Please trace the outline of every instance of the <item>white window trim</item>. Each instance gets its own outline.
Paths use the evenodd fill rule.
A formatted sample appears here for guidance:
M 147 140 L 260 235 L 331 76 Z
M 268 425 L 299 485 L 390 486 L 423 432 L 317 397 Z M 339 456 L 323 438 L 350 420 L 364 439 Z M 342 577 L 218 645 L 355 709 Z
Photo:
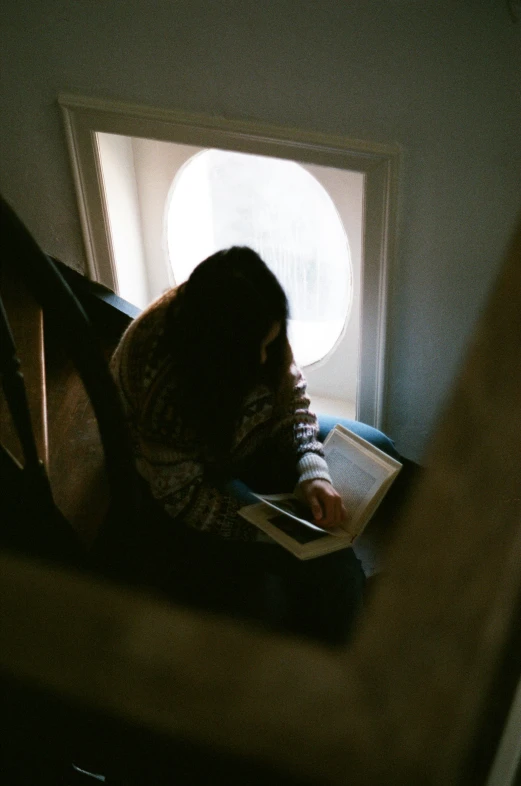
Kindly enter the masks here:
M 60 93 L 58 100 L 62 110 L 74 177 L 87 258 L 89 277 L 117 290 L 117 275 L 111 246 L 96 132 L 154 139 L 209 148 L 218 148 L 276 157 L 361 172 L 365 177 L 363 257 L 361 302 L 361 336 L 356 419 L 382 429 L 385 425 L 387 307 L 389 285 L 395 246 L 399 152 L 398 147 L 252 122 L 189 114 L 127 103 Z

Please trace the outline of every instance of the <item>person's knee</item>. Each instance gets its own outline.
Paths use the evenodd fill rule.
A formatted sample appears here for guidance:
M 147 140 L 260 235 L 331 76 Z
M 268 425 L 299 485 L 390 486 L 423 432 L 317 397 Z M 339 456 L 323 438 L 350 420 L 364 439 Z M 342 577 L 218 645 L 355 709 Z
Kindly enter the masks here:
M 366 437 L 362 432 L 361 436 L 375 446 L 392 457 L 398 458 L 399 456 L 394 443 L 385 433 L 375 428 L 369 426 L 365 426 L 366 432 Z
M 343 418 L 338 418 L 328 415 L 318 415 L 319 423 L 319 439 L 323 442 L 329 433 L 337 424 L 343 426 L 372 444 L 379 449 L 398 460 L 399 456 L 394 443 L 385 433 L 374 427 L 361 422 Z

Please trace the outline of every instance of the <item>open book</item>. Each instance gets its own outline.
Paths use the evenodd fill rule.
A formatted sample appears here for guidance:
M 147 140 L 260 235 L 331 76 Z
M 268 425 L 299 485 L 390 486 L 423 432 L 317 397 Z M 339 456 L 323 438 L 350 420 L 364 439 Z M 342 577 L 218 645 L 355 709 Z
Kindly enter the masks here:
M 239 512 L 243 517 L 301 559 L 310 559 L 350 546 L 362 532 L 402 467 L 401 463 L 341 425 L 337 425 L 330 433 L 324 443 L 324 452 L 334 487 L 341 496 L 348 515 L 342 525 L 334 529 L 326 529 L 316 525 L 307 505 L 298 498 L 298 489 L 295 494 L 257 495 L 259 503 L 243 507 Z

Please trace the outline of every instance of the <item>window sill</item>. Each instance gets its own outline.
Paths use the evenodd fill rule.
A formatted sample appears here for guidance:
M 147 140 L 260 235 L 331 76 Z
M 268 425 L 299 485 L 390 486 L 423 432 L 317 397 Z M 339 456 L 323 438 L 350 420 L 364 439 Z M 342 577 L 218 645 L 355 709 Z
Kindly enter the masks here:
M 311 401 L 311 410 L 318 413 L 356 420 L 356 406 L 354 402 L 345 401 L 341 399 L 335 398 L 322 397 L 314 395 L 308 391 L 308 395 Z

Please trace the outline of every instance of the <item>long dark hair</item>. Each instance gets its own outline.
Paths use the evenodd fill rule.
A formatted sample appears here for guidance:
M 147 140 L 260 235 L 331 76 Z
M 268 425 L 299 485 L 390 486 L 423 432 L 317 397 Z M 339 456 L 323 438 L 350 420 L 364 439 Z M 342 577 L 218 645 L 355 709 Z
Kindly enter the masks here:
M 288 302 L 280 283 L 258 254 L 250 248 L 235 246 L 212 255 L 198 265 L 172 301 L 166 319 L 165 341 L 172 349 L 172 361 L 176 379 L 176 408 L 186 423 L 215 456 L 223 455 L 230 448 L 245 397 L 258 384 L 264 383 L 276 393 L 282 385 L 291 359 L 287 336 Z M 280 325 L 279 335 L 268 347 L 266 364 L 260 362 L 261 345 L 275 323 Z

